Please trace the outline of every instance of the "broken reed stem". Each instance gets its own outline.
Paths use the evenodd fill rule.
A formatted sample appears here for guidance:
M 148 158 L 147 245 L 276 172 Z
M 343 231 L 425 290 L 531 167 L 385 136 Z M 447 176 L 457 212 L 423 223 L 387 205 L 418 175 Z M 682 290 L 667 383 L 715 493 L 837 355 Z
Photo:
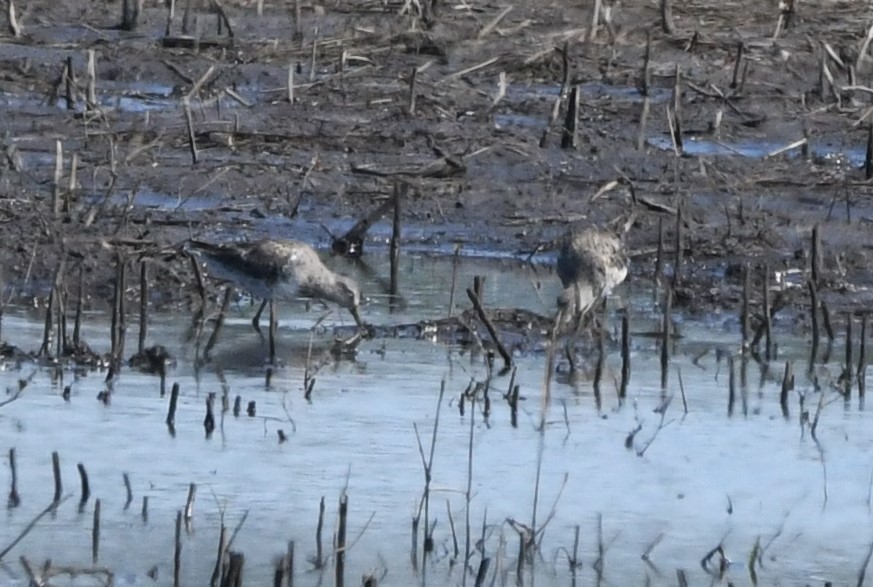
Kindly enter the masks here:
M 484 303 L 484 286 L 485 278 L 484 276 L 476 275 L 473 279 L 473 290 L 480 302 Z
M 216 587 L 220 580 L 227 546 L 227 527 L 223 524 L 221 524 L 220 530 L 217 556 L 216 561 L 210 581 L 210 587 Z
M 287 85 L 286 83 L 287 91 L 287 100 L 292 106 L 294 103 L 294 72 L 295 66 L 293 62 L 289 62 L 288 68 L 287 79 Z
M 684 152 L 682 133 L 682 110 L 681 81 L 681 68 L 678 63 L 676 63 L 673 93 L 673 120 L 674 140 L 679 153 Z
M 216 397 L 216 392 L 211 392 L 207 395 L 206 402 L 206 415 L 203 422 L 205 431 L 205 435 L 207 439 L 210 438 L 215 428 L 214 405 Z
M 124 262 L 120 251 L 116 252 L 116 276 L 113 289 L 113 308 L 111 320 L 111 331 L 110 335 L 112 364 L 115 366 L 119 363 L 122 355 L 121 348 L 120 335 L 122 327 L 121 324 L 122 320 L 121 313 L 123 306 L 121 300 L 123 296 L 123 268 Z
M 426 567 L 428 555 L 433 547 L 431 535 L 432 531 L 430 524 L 430 488 L 433 470 L 432 468 L 438 429 L 439 425 L 439 418 L 445 390 L 445 380 L 441 380 L 440 393 L 439 392 L 437 407 L 434 419 L 430 451 L 428 459 L 423 465 L 425 469 L 425 485 L 422 497 L 424 513 L 424 535 L 422 561 Z
M 315 569 L 321 569 L 324 565 L 322 541 L 322 536 L 325 508 L 325 499 L 322 495 L 319 505 L 319 513 L 316 531 L 316 557 L 314 563 Z
M 56 142 L 56 151 L 52 200 L 52 214 L 56 219 L 59 215 L 61 210 L 61 186 L 63 178 L 63 146 L 62 141 L 58 139 Z
M 8 453 L 9 457 L 10 474 L 11 478 L 10 485 L 10 490 L 7 501 L 7 508 L 11 509 L 19 506 L 21 502 L 19 493 L 17 487 L 17 469 L 16 464 L 15 447 L 9 449 Z
M 619 398 L 621 402 L 626 398 L 626 394 L 631 372 L 630 356 L 629 316 L 626 311 L 622 316 L 621 333 L 621 356 L 622 360 L 620 385 L 619 390 Z
M 132 31 L 136 28 L 138 17 L 139 0 L 122 0 L 122 17 L 119 29 L 127 31 Z
M 458 267 L 459 263 L 460 246 L 456 244 L 455 246 L 452 264 L 452 278 L 451 283 L 449 304 L 448 313 L 448 317 L 451 318 L 453 313 L 454 299 L 457 280 Z
M 401 195 L 403 191 L 399 183 L 395 182 L 393 194 L 394 203 L 393 208 L 393 215 L 392 234 L 390 240 L 390 287 L 389 294 L 392 296 L 397 296 L 399 292 L 399 284 L 398 280 L 401 230 Z
M 230 304 L 233 293 L 233 286 L 228 285 L 225 289 L 224 295 L 218 316 L 217 315 L 215 326 L 208 340 L 204 350 L 204 353 L 207 357 L 216 343 L 223 326 Z
M 600 15 L 601 7 L 601 0 L 595 0 L 593 9 L 591 25 L 590 40 L 596 38 L 599 26 Z
M 348 496 L 344 490 L 340 495 L 339 504 L 338 524 L 335 548 L 336 553 L 335 560 L 335 587 L 343 587 L 344 583 L 345 560 L 346 548 L 347 515 L 348 511 Z
M 77 152 L 73 152 L 71 156 L 70 172 L 69 177 L 68 189 L 63 198 L 62 211 L 66 218 L 69 218 L 72 210 L 72 205 L 71 201 L 73 196 L 77 189 L 77 175 L 78 171 L 79 157 Z
M 189 22 L 190 16 L 191 0 L 186 0 L 185 7 L 183 12 L 182 25 L 182 34 L 187 35 L 189 31 Z
M 661 278 L 663 270 L 664 238 L 663 220 L 660 216 L 658 219 L 658 237 L 655 268 L 653 275 L 653 290 L 655 298 L 657 299 L 657 293 L 660 289 Z
M 483 557 L 478 568 L 474 585 L 474 587 L 482 587 L 484 586 L 490 564 L 490 558 Z
M 139 322 L 138 345 L 138 354 L 142 354 L 144 350 L 147 335 L 148 321 L 148 305 L 149 299 L 148 276 L 148 264 L 147 260 L 143 259 L 140 264 L 140 309 Z
M 677 208 L 676 218 L 675 237 L 674 247 L 675 245 L 674 270 L 672 284 L 674 289 L 681 285 L 682 277 L 682 265 L 684 261 L 684 246 L 683 248 L 684 236 L 683 232 L 684 224 L 683 219 L 684 203 L 681 199 Z
M 100 524 L 101 512 L 101 501 L 98 497 L 95 501 L 95 506 L 93 514 L 92 539 L 92 564 L 97 565 L 99 558 Z
M 865 312 L 861 317 L 860 343 L 858 364 L 857 368 L 857 372 L 859 399 L 864 400 L 866 389 L 866 383 L 865 381 L 867 364 L 866 355 L 867 320 L 868 318 Z
M 563 78 L 561 87 L 558 95 L 555 99 L 550 117 L 548 123 L 541 136 L 539 144 L 539 148 L 545 148 L 548 140 L 551 128 L 557 120 L 560 113 L 560 107 L 566 96 L 570 81 L 570 70 L 569 43 L 565 42 L 560 52 L 562 59 Z
M 516 384 L 512 388 L 510 396 L 511 420 L 511 425 L 514 429 L 518 427 L 518 422 L 517 418 L 518 412 L 518 403 L 520 391 L 520 385 Z
M 827 52 L 824 50 L 819 51 L 818 92 L 819 96 L 822 101 L 826 101 L 828 97 L 828 78 L 829 74 L 827 66 Z M 780 14 L 780 23 L 782 18 Z
M 146 523 L 148 522 L 148 503 L 149 499 L 148 496 L 143 496 L 142 500 L 141 511 L 141 517 L 143 522 Z
M 171 434 L 174 434 L 174 430 L 175 414 L 178 400 L 179 390 L 179 383 L 175 382 L 172 387 L 170 397 L 168 413 L 166 420 L 166 424 L 169 429 Z
M 728 406 L 728 416 L 730 417 L 733 415 L 736 392 L 735 360 L 732 355 L 728 357 L 729 383 Z
M 192 164 L 197 164 L 198 160 L 198 151 L 190 106 L 187 99 L 184 104 L 184 111 L 189 143 L 189 147 L 192 159 Z
M 56 349 L 56 357 L 60 358 L 64 355 L 66 339 L 66 306 L 67 296 L 66 287 L 64 281 L 64 269 L 65 263 L 61 262 L 56 278 L 56 300 L 57 326 Z
M 750 268 L 748 263 L 743 264 L 743 280 L 742 299 L 741 322 L 741 331 L 743 352 L 748 351 L 750 339 L 749 337 L 750 331 L 750 297 L 751 293 L 750 280 Z
M 504 362 L 504 369 L 510 369 L 512 365 L 512 358 L 502 343 L 494 326 L 488 317 L 476 293 L 471 288 L 467 288 L 467 295 L 473 304 L 479 318 L 485 325 L 487 330 Z
M 229 587 L 241 587 L 243 583 L 242 580 L 242 575 L 245 558 L 243 554 L 237 552 L 229 551 L 228 558 L 227 572 L 223 584 Z
M 81 486 L 81 496 L 79 506 L 80 510 L 83 509 L 90 496 L 90 487 L 87 472 L 83 463 L 78 463 L 77 468 L 80 476 Z
M 96 52 L 93 50 L 88 50 L 87 75 L 88 80 L 86 97 L 88 109 L 93 110 L 97 108 L 96 83 Z
M 671 333 L 672 289 L 667 288 L 662 325 L 662 343 L 660 356 L 661 376 L 661 392 L 662 396 L 666 396 L 669 370 L 670 346 Z
M 175 0 L 168 0 L 167 5 L 168 10 L 164 36 L 169 37 L 171 33 L 171 25 L 175 15 Z
M 763 313 L 765 340 L 765 359 L 769 362 L 773 357 L 772 332 L 771 301 L 770 297 L 769 278 L 770 272 L 769 263 L 765 263 L 763 270 L 762 283 Z
M 310 63 L 309 77 L 308 81 L 311 83 L 315 80 L 316 68 L 315 66 L 316 62 L 317 49 L 318 43 L 319 28 L 317 25 L 314 30 L 314 33 L 311 50 Z
M 846 319 L 846 332 L 845 355 L 844 380 L 844 395 L 847 400 L 850 396 L 854 385 L 853 376 L 853 372 L 855 371 L 853 357 L 853 322 L 851 312 L 847 312 Z
M 810 266 L 812 282 L 817 288 L 820 283 L 821 275 L 821 247 L 820 228 L 817 223 L 813 228 L 811 242 Z
M 736 57 L 733 71 L 732 80 L 729 87 L 732 89 L 737 89 L 739 84 L 739 76 L 744 57 L 744 42 L 739 40 L 737 48 L 737 55 Z
M 83 279 L 83 265 L 80 264 L 78 284 L 77 299 L 74 323 L 73 338 L 73 346 L 77 351 L 80 347 L 81 341 L 80 337 L 81 329 L 81 320 L 83 309 L 83 298 L 84 294 Z
M 8 24 L 9 30 L 15 38 L 19 38 L 22 34 L 21 27 L 17 20 L 15 7 L 13 0 L 8 0 L 7 13 Z
M 413 67 L 410 77 L 409 84 L 409 98 L 407 111 L 410 116 L 415 115 L 416 103 L 417 79 L 419 71 L 419 67 Z
M 680 388 L 680 393 L 683 406 L 684 415 L 688 415 L 688 408 L 687 399 L 685 391 L 684 382 L 682 375 L 681 366 L 677 364 L 677 376 Z
M 868 132 L 865 159 L 865 178 L 868 180 L 873 178 L 873 123 L 868 126 Z
M 124 509 L 126 512 L 129 508 L 133 500 L 133 494 L 129 474 L 125 472 L 123 475 L 123 482 L 125 487 L 126 493 L 126 500 L 124 505 Z
M 447 498 L 446 501 L 447 515 L 448 519 L 452 537 L 453 549 L 453 555 L 451 559 L 453 565 L 460 553 L 456 530 L 454 521 L 451 509 L 449 500 Z
M 793 366 L 791 362 L 786 362 L 780 394 L 780 404 L 783 417 L 787 420 L 789 419 L 788 396 L 789 391 L 793 390 L 794 384 Z
M 60 503 L 62 495 L 62 486 L 60 466 L 59 455 L 57 451 L 52 451 L 52 466 L 54 481 L 54 494 L 53 503 L 58 504 Z
M 817 349 L 819 345 L 820 335 L 818 317 L 818 309 L 819 305 L 816 286 L 813 280 L 809 280 L 807 284 L 810 295 L 810 302 L 811 324 L 812 338 L 811 351 L 808 370 L 811 373 L 817 357 Z
M 294 579 L 294 565 L 295 545 L 295 541 L 292 540 L 288 542 L 287 551 L 285 559 L 285 568 L 286 578 L 285 587 L 293 587 Z
M 472 498 L 474 439 L 475 408 L 476 396 L 474 392 L 470 398 L 470 419 L 467 466 L 467 475 L 465 495 L 465 554 L 463 566 L 464 571 L 463 576 L 462 585 L 466 585 L 467 574 L 466 569 L 470 559 L 471 553 L 471 535 L 470 506 Z
M 676 32 L 672 9 L 672 0 L 660 0 L 660 5 L 661 27 L 664 33 L 670 35 L 674 35 Z
M 277 320 L 274 302 L 271 298 L 269 302 L 269 320 L 268 337 L 269 355 L 270 365 L 276 365 L 276 342 Z
M 561 149 L 578 149 L 578 126 L 580 95 L 580 86 L 574 86 L 571 91 L 568 100 L 567 110 L 565 116 L 561 142 Z
M 650 65 L 651 55 L 651 33 L 647 30 L 646 37 L 646 43 L 641 80 L 640 93 L 643 97 L 642 112 L 641 112 L 637 138 L 637 150 L 643 150 L 646 142 L 646 136 L 647 122 L 650 110 L 651 98 L 650 94 L 651 80 L 651 69 Z
M 597 357 L 595 365 L 593 384 L 593 390 L 596 407 L 599 412 L 602 399 L 600 385 L 604 369 L 605 355 L 604 345 L 606 310 L 606 301 L 604 297 L 600 310 L 601 318 L 597 334 Z
M 56 287 L 53 285 L 49 295 L 46 311 L 42 344 L 38 353 L 39 356 L 50 356 L 51 350 L 51 343 L 50 345 L 53 323 L 52 317 L 55 303 Z
M 64 74 L 66 109 L 69 111 L 74 110 L 76 106 L 74 87 L 75 87 L 74 77 L 73 62 L 72 56 L 68 56 L 65 63 Z
M 822 312 L 823 324 L 829 341 L 829 345 L 833 343 L 835 339 L 835 335 L 831 321 L 829 312 L 828 307 L 825 301 L 821 299 L 820 304 Z
M 182 526 L 182 510 L 176 512 L 177 514 L 175 524 L 174 555 L 173 572 L 173 587 L 180 587 L 181 556 L 182 546 L 181 538 Z
M 197 489 L 197 485 L 192 482 L 189 486 L 184 513 L 184 517 L 186 521 L 190 521 L 193 517 L 193 509 L 196 496 Z
M 119 253 L 118 262 L 118 296 L 117 300 L 118 308 L 118 315 L 117 354 L 116 359 L 117 363 L 116 367 L 117 369 L 123 359 L 126 334 L 127 329 L 126 320 L 125 292 L 126 290 L 126 259 Z

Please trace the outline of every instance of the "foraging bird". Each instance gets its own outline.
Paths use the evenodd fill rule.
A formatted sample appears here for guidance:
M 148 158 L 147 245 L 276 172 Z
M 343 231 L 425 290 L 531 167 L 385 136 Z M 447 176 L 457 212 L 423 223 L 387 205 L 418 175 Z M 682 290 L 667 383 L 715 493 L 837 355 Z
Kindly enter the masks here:
M 212 275 L 232 282 L 246 290 L 253 296 L 267 300 L 303 297 L 331 301 L 349 310 L 358 326 L 363 325 L 358 312 L 361 296 L 358 284 L 352 279 L 334 272 L 326 267 L 314 249 L 306 243 L 290 240 L 267 239 L 249 243 L 212 244 L 194 240 L 190 241 L 191 247 L 203 256 Z
M 580 318 L 596 304 L 611 292 L 613 288 L 624 281 L 628 272 L 628 259 L 621 236 L 609 231 L 604 231 L 591 228 L 579 232 L 567 234 L 563 240 L 557 262 L 557 272 L 564 288 L 558 298 L 559 318 L 563 321 L 574 317 Z M 631 220 L 624 226 L 629 227 Z

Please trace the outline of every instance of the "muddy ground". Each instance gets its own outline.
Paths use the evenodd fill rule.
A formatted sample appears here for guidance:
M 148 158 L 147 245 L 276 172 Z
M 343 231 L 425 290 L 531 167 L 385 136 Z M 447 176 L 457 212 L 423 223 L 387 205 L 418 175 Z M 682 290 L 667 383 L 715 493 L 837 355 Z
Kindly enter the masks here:
M 676 301 L 694 314 L 739 305 L 742 264 L 769 265 L 772 281 L 784 275 L 796 286 L 787 298 L 799 311 L 805 304 L 811 228 L 820 223 L 823 246 L 822 296 L 836 309 L 865 307 L 871 282 L 873 191 L 863 168 L 871 90 L 845 87 L 867 85 L 873 66 L 869 51 L 859 59 L 869 24 L 865 2 L 804 2 L 788 15 L 773 1 L 674 2 L 675 34 L 662 32 L 657 1 L 605 3 L 597 32 L 591 30 L 593 2 L 438 3 L 433 15 L 422 19 L 416 3 L 373 1 L 299 2 L 299 21 L 292 1 L 266 1 L 260 16 L 255 2 L 221 1 L 235 36 L 216 36 L 216 16 L 195 1 L 188 31 L 199 41 L 182 47 L 165 47 L 168 8 L 148 0 L 134 32 L 119 30 L 121 2 L 35 0 L 15 7 L 20 37 L 4 27 L 0 55 L 0 117 L 4 154 L 0 166 L 0 264 L 7 296 L 45 299 L 62 257 L 71 291 L 80 272 L 92 305 L 109 300 L 119 253 L 134 266 L 143 255 L 155 259 L 151 300 L 158 306 L 189 303 L 195 292 L 189 265 L 171 252 L 189 236 L 219 240 L 270 236 L 296 238 L 326 247 L 329 231 L 342 232 L 390 196 L 398 179 L 410 186 L 402 208 L 404 246 L 449 253 L 460 242 L 464 251 L 529 251 L 573 227 L 608 223 L 635 208 L 639 217 L 627 236 L 633 260 L 632 279 L 653 279 L 659 226 L 663 226 L 666 271 L 673 264 L 677 208 L 683 207 L 683 283 Z M 565 45 L 570 85 L 581 88 L 577 148 L 561 147 L 566 98 L 553 125 L 549 121 L 564 80 Z M 677 67 L 681 72 L 679 100 L 683 153 L 673 148 L 668 121 Z M 647 35 L 651 38 L 650 113 L 640 146 L 643 67 Z M 384 249 L 390 217 L 374 226 L 367 250 Z M 95 103 L 88 107 L 88 51 L 95 52 Z M 184 104 L 188 103 L 198 153 L 193 164 Z M 807 136 L 811 149 L 767 155 Z M 178 45 L 184 11 L 178 7 L 169 34 Z M 73 72 L 71 105 L 63 73 L 69 57 Z M 57 143 L 63 148 L 63 169 L 55 182 Z M 294 70 L 294 104 L 288 102 L 289 66 Z M 415 109 L 410 113 L 410 81 L 415 67 Z M 780 15 L 791 21 L 776 34 Z M 740 41 L 744 56 L 735 69 Z

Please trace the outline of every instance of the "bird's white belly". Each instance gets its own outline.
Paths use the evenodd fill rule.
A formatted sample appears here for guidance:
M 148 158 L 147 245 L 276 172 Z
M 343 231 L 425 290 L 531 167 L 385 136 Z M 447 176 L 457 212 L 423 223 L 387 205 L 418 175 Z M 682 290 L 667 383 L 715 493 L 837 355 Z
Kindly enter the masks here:
M 612 291 L 614 287 L 625 281 L 628 271 L 626 264 L 621 266 L 611 267 L 606 269 L 604 279 L 604 295 L 609 295 Z

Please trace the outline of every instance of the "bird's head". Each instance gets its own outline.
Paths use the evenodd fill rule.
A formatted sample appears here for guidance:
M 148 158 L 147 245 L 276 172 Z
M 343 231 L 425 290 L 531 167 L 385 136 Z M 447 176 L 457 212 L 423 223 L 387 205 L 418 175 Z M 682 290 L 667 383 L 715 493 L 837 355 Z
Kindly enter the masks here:
M 583 315 L 594 305 L 598 298 L 591 284 L 584 281 L 578 281 L 562 290 L 557 299 L 557 305 L 559 313 L 565 321 L 575 317 Z
M 360 305 L 361 297 L 360 289 L 357 283 L 352 279 L 346 276 L 338 275 L 336 281 L 334 290 L 333 301 L 343 307 L 349 309 L 356 308 Z

